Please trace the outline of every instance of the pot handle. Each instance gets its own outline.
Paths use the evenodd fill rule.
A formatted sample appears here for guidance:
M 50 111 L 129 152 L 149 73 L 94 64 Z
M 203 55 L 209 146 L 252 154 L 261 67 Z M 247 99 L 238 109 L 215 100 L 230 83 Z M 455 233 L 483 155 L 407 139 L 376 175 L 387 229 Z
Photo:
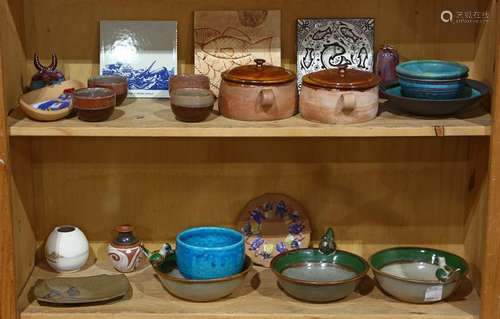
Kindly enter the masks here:
M 342 93 L 341 96 L 343 104 L 342 111 L 345 111 L 352 112 L 356 106 L 356 97 L 355 93 L 351 92 L 346 92 L 348 93 Z
M 271 107 L 274 103 L 275 101 L 275 97 L 274 93 L 272 89 L 264 89 L 260 91 L 260 99 L 261 101 L 260 106 L 263 107 L 267 108 Z

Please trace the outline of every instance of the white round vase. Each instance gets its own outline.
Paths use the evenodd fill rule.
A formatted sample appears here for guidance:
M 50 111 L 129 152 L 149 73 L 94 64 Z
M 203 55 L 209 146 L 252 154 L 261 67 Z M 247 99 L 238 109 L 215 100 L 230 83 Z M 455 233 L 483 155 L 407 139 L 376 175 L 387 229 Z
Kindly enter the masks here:
M 65 225 L 55 227 L 49 236 L 46 243 L 45 250 L 45 256 L 48 263 L 56 272 L 71 272 L 78 271 L 87 261 L 89 254 L 89 246 L 87 238 L 81 230 L 74 226 Z

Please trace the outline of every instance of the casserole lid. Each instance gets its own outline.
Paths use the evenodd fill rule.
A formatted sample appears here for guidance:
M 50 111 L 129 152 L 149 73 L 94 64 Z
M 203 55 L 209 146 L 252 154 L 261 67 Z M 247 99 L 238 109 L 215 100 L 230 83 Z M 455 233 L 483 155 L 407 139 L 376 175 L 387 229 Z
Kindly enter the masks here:
M 303 77 L 303 83 L 309 86 L 333 89 L 368 89 L 377 86 L 381 81 L 379 77 L 372 73 L 364 71 L 352 69 L 348 69 L 346 65 L 340 65 L 336 68 L 323 70 L 308 74 Z
M 269 65 L 263 65 L 266 61 L 263 59 L 254 59 L 255 65 L 249 65 L 239 66 L 222 73 L 222 78 L 228 81 L 246 84 L 278 84 L 292 81 L 296 79 L 295 73 L 291 71 L 281 67 Z

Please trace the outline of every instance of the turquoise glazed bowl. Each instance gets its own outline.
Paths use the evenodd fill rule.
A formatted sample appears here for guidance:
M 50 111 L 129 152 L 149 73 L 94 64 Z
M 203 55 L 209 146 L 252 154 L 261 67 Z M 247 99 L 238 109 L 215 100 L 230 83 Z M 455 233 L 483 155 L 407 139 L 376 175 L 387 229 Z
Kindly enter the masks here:
M 468 76 L 468 70 L 467 66 L 455 62 L 434 60 L 419 60 L 415 61 L 411 61 L 399 64 L 396 69 L 397 76 L 401 86 L 402 94 L 407 97 L 424 99 L 443 100 L 458 98 L 465 85 L 465 81 Z
M 415 247 L 395 247 L 378 252 L 371 256 L 369 262 L 379 286 L 388 294 L 399 300 L 412 303 L 431 303 L 440 301 L 450 296 L 456 289 L 467 273 L 469 268 L 466 261 L 462 258 L 451 253 L 435 249 Z M 452 274 L 445 278 L 442 277 L 442 272 L 443 265 Z M 440 258 L 443 264 L 440 264 Z
M 188 279 L 215 279 L 234 275 L 241 272 L 244 265 L 245 255 L 244 238 L 241 233 L 229 228 L 217 227 L 198 227 L 185 230 L 177 235 L 176 240 L 176 253 L 177 265 L 182 275 Z
M 298 249 L 282 253 L 274 257 L 271 263 L 272 270 L 278 279 L 279 284 L 286 293 L 295 298 L 303 301 L 321 303 L 329 302 L 341 299 L 349 295 L 354 291 L 361 280 L 366 274 L 369 269 L 367 262 L 362 258 L 354 254 L 340 250 L 336 250 L 334 254 L 324 254 L 318 249 Z

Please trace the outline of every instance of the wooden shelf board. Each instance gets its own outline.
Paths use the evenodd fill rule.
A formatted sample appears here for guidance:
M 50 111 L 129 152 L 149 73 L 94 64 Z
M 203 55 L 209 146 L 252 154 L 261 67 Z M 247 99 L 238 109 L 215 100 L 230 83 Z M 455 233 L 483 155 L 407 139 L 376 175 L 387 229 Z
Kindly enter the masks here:
M 356 293 L 341 301 L 325 304 L 311 304 L 298 301 L 289 297 L 277 287 L 275 277 L 269 269 L 257 267 L 248 275 L 244 284 L 231 296 L 216 302 L 204 303 L 195 303 L 181 300 L 171 296 L 161 285 L 150 266 L 127 275 L 133 288 L 133 295 L 128 299 L 105 305 L 78 307 L 56 307 L 42 306 L 33 300 L 21 313 L 21 319 L 34 319 L 67 318 L 76 319 L 113 318 L 142 319 L 150 317 L 157 318 L 255 318 L 263 319 L 313 318 L 359 319 L 363 318 L 376 319 L 400 319 L 423 318 L 427 319 L 458 318 L 479 318 L 480 299 L 475 291 L 460 301 L 450 301 L 427 305 L 416 305 L 399 302 L 386 296 L 375 287 L 370 293 L 363 295 Z M 46 265 L 36 267 L 20 299 L 27 299 L 31 288 L 37 279 L 58 276 L 48 269 Z M 79 276 L 115 273 L 107 262 L 99 262 L 80 272 L 64 276 Z M 362 290 L 370 290 L 374 281 L 367 280 L 362 285 Z
M 117 108 L 110 121 L 95 123 L 84 122 L 75 117 L 54 122 L 38 122 L 26 118 L 18 108 L 9 117 L 10 136 L 73 136 L 130 137 L 368 137 L 401 136 L 485 136 L 490 134 L 491 116 L 477 107 L 452 118 L 430 119 L 398 114 L 393 111 L 389 111 L 390 106 L 382 104 L 380 115 L 375 119 L 365 123 L 350 125 L 332 125 L 309 122 L 305 120 L 299 115 L 285 120 L 268 122 L 247 122 L 228 119 L 221 116 L 211 115 L 207 121 L 200 123 L 183 123 L 175 120 L 173 113 L 170 109 L 168 100 L 153 100 L 149 99 L 129 100 Z

